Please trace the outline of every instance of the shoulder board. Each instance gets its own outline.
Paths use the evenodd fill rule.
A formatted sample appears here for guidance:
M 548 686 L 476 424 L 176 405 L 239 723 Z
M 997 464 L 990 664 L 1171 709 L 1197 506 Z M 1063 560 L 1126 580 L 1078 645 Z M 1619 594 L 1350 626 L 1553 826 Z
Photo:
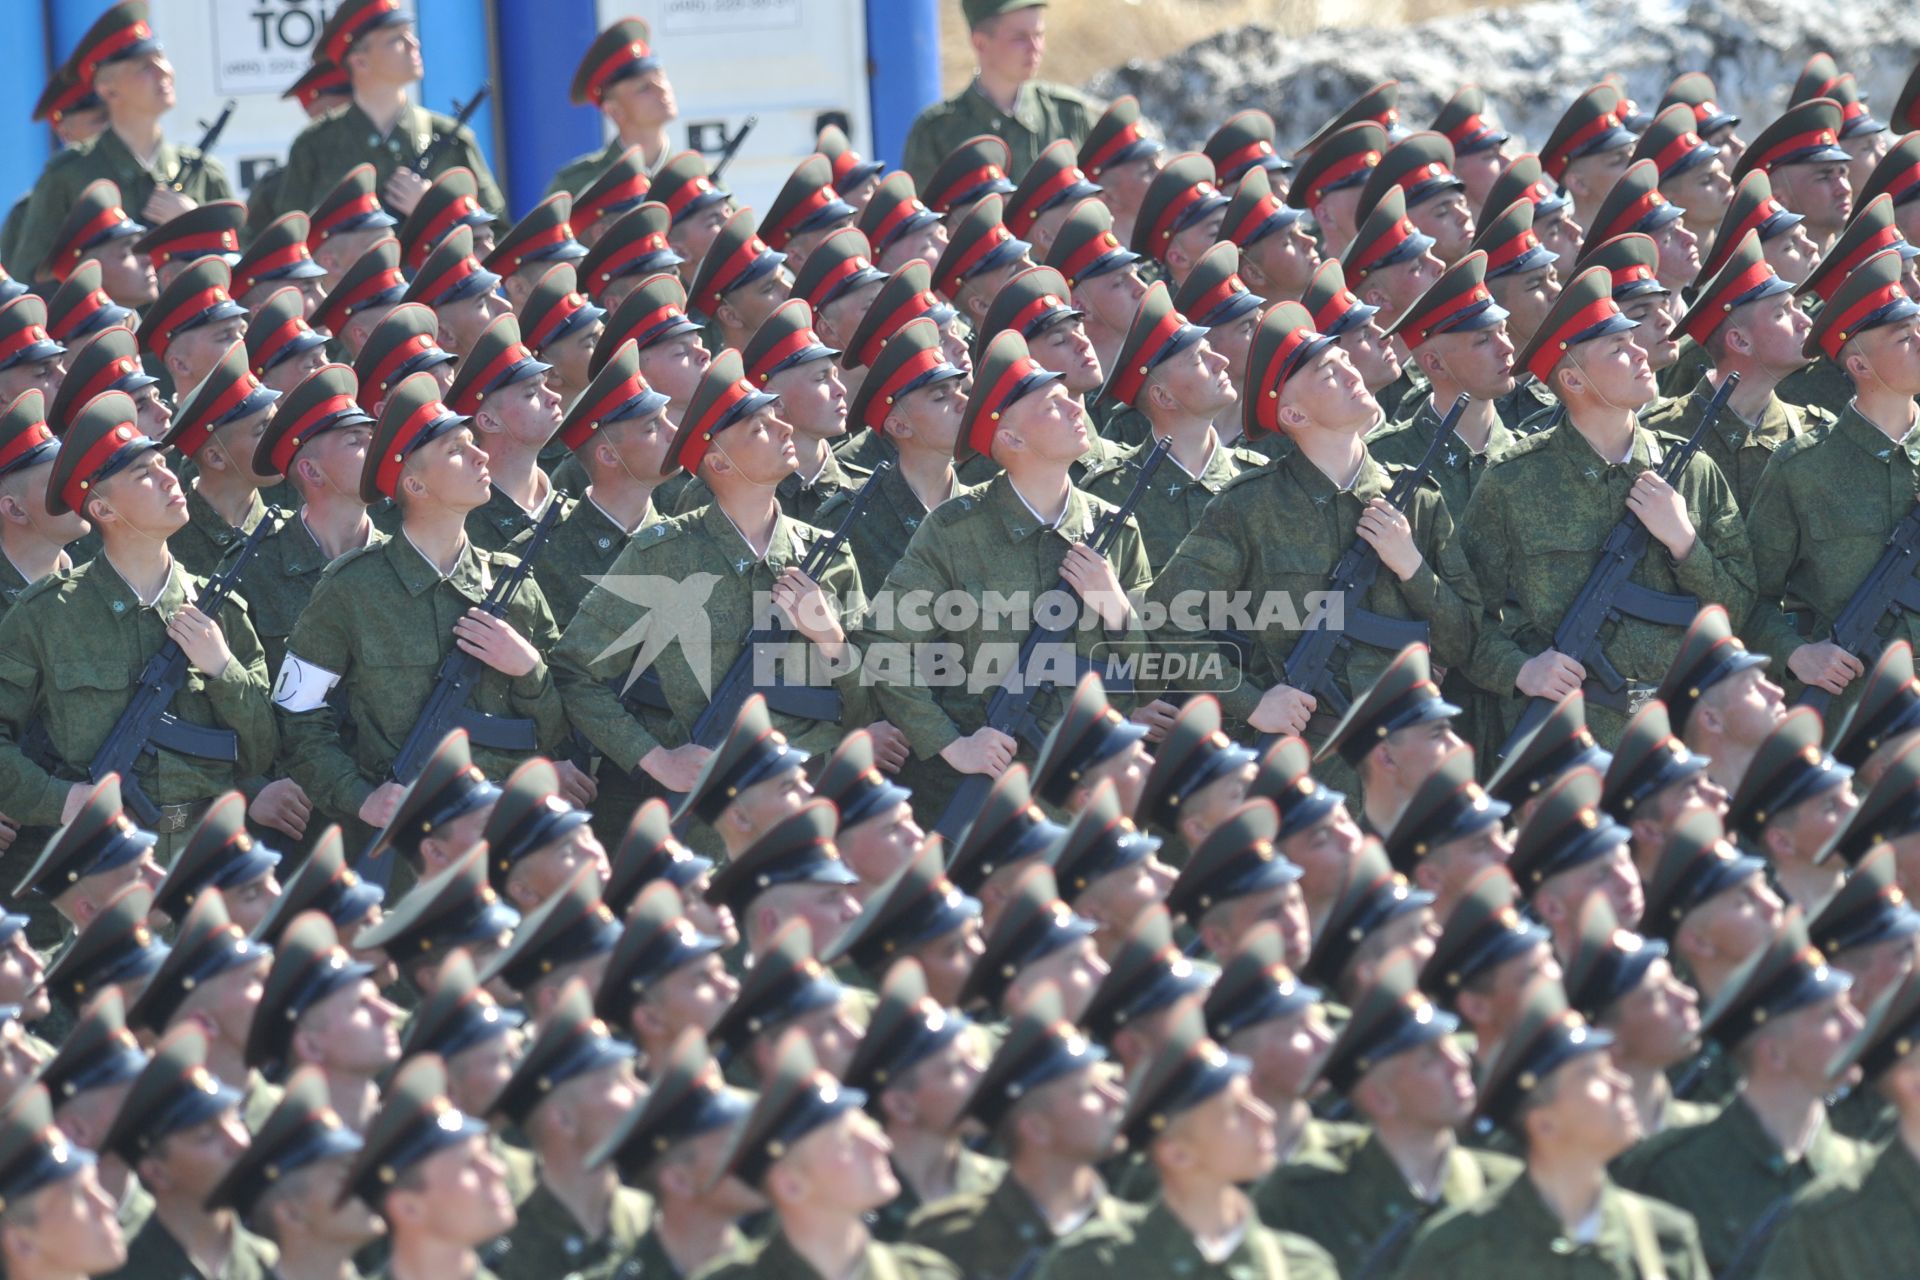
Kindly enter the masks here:
M 56 591 L 75 580 L 75 575 L 86 566 L 82 565 L 70 569 L 49 574 L 27 585 L 14 600 L 16 606 L 24 604 L 44 594 Z
M 1692 396 L 1672 397 L 1661 399 L 1640 414 L 1640 424 L 1650 430 L 1661 431 L 1667 430 L 1665 424 L 1679 418 L 1689 406 Z
M 686 516 L 670 516 L 644 526 L 633 534 L 629 541 L 629 545 L 640 546 L 656 545 L 670 540 L 684 531 Z
M 308 131 L 320 125 L 333 123 L 341 118 L 353 104 L 349 101 L 332 108 L 323 113 L 307 126 Z
M 342 571 L 349 565 L 386 546 L 388 539 L 378 539 L 370 542 L 367 546 L 348 550 L 329 563 L 323 571 L 323 578 L 332 576 Z
M 1277 473 L 1271 464 L 1273 460 L 1263 458 L 1260 464 L 1242 472 L 1227 481 L 1221 488 L 1223 493 L 1248 483 L 1269 477 Z
M 1137 460 L 1126 454 L 1111 454 L 1084 471 L 1080 478 L 1080 486 L 1087 489 L 1092 483 L 1106 478 L 1124 469 L 1135 469 Z
M 1091 110 L 1095 102 L 1086 94 L 1070 86 L 1053 82 L 1036 82 L 1034 88 L 1039 92 L 1054 98 L 1076 103 Z
M 457 129 L 464 133 L 467 126 L 458 126 L 452 116 L 436 111 L 428 110 L 427 114 L 430 126 L 435 131 L 441 133 L 452 133 Z
M 1549 433 L 1541 431 L 1522 435 L 1511 445 L 1490 461 L 1489 466 L 1496 466 L 1517 459 L 1541 448 L 1549 438 Z
M 1769 464 L 1787 461 L 1799 457 L 1828 438 L 1837 424 L 1836 420 L 1808 424 L 1808 431 L 1784 442 L 1775 450 Z
M 1662 444 L 1669 447 L 1684 447 L 1687 443 L 1690 436 L 1670 431 L 1649 422 L 1641 422 L 1642 427 L 1647 430 Z
M 1797 414 L 1803 425 L 1810 429 L 1820 426 L 1827 426 L 1837 422 L 1839 416 L 1831 410 L 1821 405 L 1794 405 L 1788 404 L 1790 414 Z

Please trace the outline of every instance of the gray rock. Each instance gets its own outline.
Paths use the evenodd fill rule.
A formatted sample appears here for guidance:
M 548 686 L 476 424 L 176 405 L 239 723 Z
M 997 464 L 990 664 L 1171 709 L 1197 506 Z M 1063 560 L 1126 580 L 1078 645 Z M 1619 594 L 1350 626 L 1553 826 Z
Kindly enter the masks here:
M 1528 150 L 1537 149 L 1574 95 L 1609 72 L 1622 74 L 1630 97 L 1645 111 L 1653 110 L 1674 74 L 1699 68 L 1712 74 L 1726 108 L 1741 114 L 1747 138 L 1780 112 L 1807 56 L 1824 48 L 1854 75 L 1883 119 L 1920 52 L 1920 6 L 1909 0 L 1558 0 L 1487 11 L 1391 29 L 1335 29 L 1288 37 L 1258 25 L 1226 31 L 1158 61 L 1135 61 L 1095 78 L 1087 88 L 1105 99 L 1131 92 L 1176 147 L 1197 147 L 1220 121 L 1236 110 L 1261 106 L 1275 117 L 1282 147 L 1289 150 L 1372 85 L 1389 78 L 1401 81 L 1401 116 L 1408 128 L 1422 128 L 1459 85 L 1473 82 L 1485 89 L 1493 112 Z

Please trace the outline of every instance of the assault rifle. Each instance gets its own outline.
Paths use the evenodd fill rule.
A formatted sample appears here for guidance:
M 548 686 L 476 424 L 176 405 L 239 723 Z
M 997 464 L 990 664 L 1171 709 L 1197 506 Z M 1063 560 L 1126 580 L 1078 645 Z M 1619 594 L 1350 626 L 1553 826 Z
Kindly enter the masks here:
M 1884 617 L 1920 611 L 1920 582 L 1915 579 L 1916 550 L 1920 548 L 1920 500 L 1916 502 L 1889 534 L 1881 555 L 1836 616 L 1830 638 L 1832 642 L 1869 665 L 1883 648 L 1877 631 Z M 1808 686 L 1797 700 L 1797 705 L 1811 706 L 1825 714 L 1835 695 L 1815 686 Z
M 1077 619 L 1061 626 L 1034 625 L 1024 639 L 1012 671 L 990 697 L 986 706 L 985 725 L 1025 741 L 1037 751 L 1044 739 L 1032 712 L 1034 699 L 1043 691 L 1054 688 L 1052 680 L 1034 680 L 1028 671 L 1035 651 L 1043 645 L 1055 646 L 1067 638 L 1077 624 Z M 1171 437 L 1161 437 L 1142 461 L 1139 475 L 1123 504 L 1104 517 L 1087 542 L 1102 557 L 1109 555 L 1121 529 L 1149 491 L 1156 471 L 1171 451 Z M 951 844 L 980 811 L 995 781 L 987 774 L 965 775 L 934 829 Z M 1051 590 L 1072 595 L 1077 594 L 1063 576 Z
M 536 729 L 531 719 L 487 714 L 468 708 L 468 699 L 486 667 L 480 658 L 463 650 L 456 641 L 443 658 L 425 702 L 391 766 L 391 780 L 409 785 L 418 777 L 447 733 L 457 727 L 466 729 L 473 744 L 499 751 L 530 753 L 538 748 Z M 558 521 L 563 504 L 556 499 L 550 502 L 519 552 L 520 560 L 499 574 L 479 610 L 495 618 L 504 618 Z
M 748 134 L 757 126 L 757 115 L 749 115 L 741 127 L 726 144 L 719 157 L 710 170 L 709 181 L 718 188 L 724 172 L 736 156 Z
M 1606 537 L 1594 567 L 1555 629 L 1551 647 L 1587 668 L 1586 702 L 1624 713 L 1628 710 L 1626 681 L 1605 654 L 1599 639 L 1604 626 L 1624 615 L 1662 625 L 1683 628 L 1689 626 L 1701 607 L 1695 597 L 1657 591 L 1628 580 L 1647 552 L 1652 537 L 1639 517 L 1630 510 L 1623 513 Z M 1715 425 L 1741 375 L 1730 372 L 1709 401 L 1692 436 L 1664 458 L 1654 473 L 1670 485 L 1678 480 Z M 1553 712 L 1556 700 L 1535 696 L 1497 754 L 1503 758 Z
M 465 126 L 490 94 L 490 84 L 483 83 L 470 100 L 461 105 L 457 101 L 452 128 L 434 135 L 427 146 L 420 152 L 411 165 L 412 170 L 421 178 L 429 178 L 434 164 L 447 149 L 457 140 L 460 129 Z
M 207 157 L 220 138 L 236 108 L 236 100 L 228 99 L 214 120 L 205 126 L 194 156 L 184 161 L 167 185 L 177 193 L 183 193 L 204 168 Z
M 87 775 L 96 784 L 110 774 L 119 774 L 123 805 L 141 826 L 151 829 L 162 818 L 159 808 L 145 792 L 133 770 L 139 758 L 162 749 L 202 759 L 231 763 L 238 760 L 238 736 L 230 729 L 207 727 L 178 719 L 168 710 L 186 678 L 189 662 L 179 643 L 170 637 L 151 656 L 139 675 L 132 697 L 89 764 Z M 217 626 L 219 614 L 237 587 L 245 567 L 274 522 L 262 518 L 221 571 L 210 578 L 195 603 Z
M 762 688 L 754 682 L 756 656 L 762 646 L 784 644 L 790 633 L 785 623 L 776 615 L 765 627 L 751 631 L 739 653 L 718 682 L 709 701 L 690 727 L 691 742 L 716 750 L 733 727 L 745 702 L 756 691 L 766 696 L 769 709 L 809 720 L 837 722 L 842 710 L 838 691 L 830 687 L 778 682 Z M 814 544 L 800 570 L 815 581 L 842 548 L 884 474 L 893 466 L 890 461 L 882 460 L 856 493 L 841 521 L 829 537 Z
M 1319 711 L 1342 717 L 1351 703 L 1329 670 L 1336 654 L 1359 643 L 1391 653 L 1427 640 L 1430 631 L 1426 622 L 1388 617 L 1364 608 L 1364 601 L 1380 570 L 1379 552 L 1357 534 L 1330 573 L 1327 591 L 1343 600 L 1342 628 L 1336 631 L 1324 621 L 1301 637 L 1283 663 L 1281 683 L 1314 696 Z M 1458 423 L 1470 400 L 1464 393 L 1451 405 L 1417 467 L 1398 475 L 1386 498 L 1397 511 L 1405 512 L 1437 462 L 1444 447 L 1453 440 Z M 1263 754 L 1281 735 L 1267 732 L 1257 740 Z

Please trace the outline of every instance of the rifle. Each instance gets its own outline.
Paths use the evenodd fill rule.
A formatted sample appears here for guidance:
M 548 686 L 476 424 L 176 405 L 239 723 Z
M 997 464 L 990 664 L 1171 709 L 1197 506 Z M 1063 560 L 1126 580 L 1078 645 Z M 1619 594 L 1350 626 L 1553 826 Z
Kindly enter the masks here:
M 741 127 L 727 143 L 709 173 L 709 181 L 718 188 L 724 171 L 736 156 L 747 136 L 757 124 L 757 115 L 749 115 Z
M 1034 652 L 1042 645 L 1056 645 L 1068 636 L 1078 621 L 1062 626 L 1033 625 L 1023 641 L 1014 667 L 988 700 L 984 725 L 1026 741 L 1037 751 L 1045 740 L 1032 711 L 1034 699 L 1044 690 L 1054 689 L 1054 681 L 1031 681 L 1027 674 Z M 1139 475 L 1123 504 L 1103 517 L 1089 540 L 1089 547 L 1104 558 L 1111 550 L 1121 529 L 1148 492 L 1156 471 L 1171 451 L 1171 437 L 1161 437 L 1144 458 Z M 987 774 L 967 774 L 934 827 L 951 844 L 980 811 L 996 780 Z M 1072 587 L 1062 576 L 1051 591 L 1076 596 Z
M 466 125 L 491 92 L 490 84 L 484 82 L 464 105 L 456 101 L 452 128 L 433 135 L 427 147 L 421 151 L 410 166 L 417 175 L 423 178 L 430 177 L 432 166 L 439 158 L 457 139 L 460 129 Z
M 1608 659 L 1599 641 L 1605 625 L 1623 615 L 1662 625 L 1684 628 L 1690 624 L 1701 606 L 1695 597 L 1657 591 L 1628 580 L 1647 551 L 1652 535 L 1630 509 L 1622 514 L 1607 536 L 1593 569 L 1556 627 L 1550 647 L 1582 664 L 1590 673 L 1586 683 L 1586 702 L 1625 713 L 1628 709 L 1626 680 Z M 1730 373 L 1709 401 L 1696 428 L 1685 444 L 1669 453 L 1654 473 L 1672 485 L 1702 446 L 1739 381 L 1738 373 Z M 1501 759 L 1545 720 L 1557 704 L 1553 698 L 1532 697 L 1518 724 L 1498 750 Z
M 481 659 L 461 649 L 456 642 L 443 658 L 428 696 L 391 766 L 391 780 L 408 785 L 418 777 L 447 733 L 457 727 L 466 729 L 473 744 L 500 751 L 531 753 L 538 745 L 535 727 L 531 719 L 490 715 L 467 707 L 473 689 L 486 668 Z M 561 515 L 562 503 L 552 500 L 521 549 L 519 561 L 500 574 L 479 609 L 495 618 L 504 618 Z
M 1795 1200 L 1795 1191 L 1790 1191 L 1776 1197 L 1750 1226 L 1737 1243 L 1737 1247 L 1726 1264 L 1714 1273 L 1722 1280 L 1743 1280 L 1754 1274 Z
M 776 614 L 765 627 L 750 632 L 741 650 L 717 684 L 709 701 L 691 726 L 690 741 L 716 750 L 737 721 L 741 707 L 755 691 L 765 694 L 769 709 L 805 719 L 838 722 L 842 705 L 837 689 L 808 685 L 791 685 L 779 682 L 761 690 L 754 682 L 756 656 L 761 646 L 783 644 L 789 636 L 788 628 Z M 843 518 L 829 537 L 816 543 L 801 566 L 801 572 L 815 581 L 844 545 L 882 477 L 893 464 L 882 460 L 855 494 Z
M 87 767 L 88 780 L 97 784 L 109 774 L 119 774 L 123 805 L 143 827 L 152 828 L 162 817 L 158 806 L 146 795 L 133 770 L 138 760 L 161 749 L 202 759 L 232 763 L 238 760 L 238 739 L 233 730 L 198 725 L 177 718 L 168 710 L 186 678 L 189 662 L 178 642 L 169 637 L 149 659 L 138 677 L 133 696 Z M 262 518 L 233 555 L 225 568 L 210 578 L 195 604 L 217 624 L 219 614 L 237 587 L 245 567 L 273 522 Z
M 204 169 L 206 158 L 221 136 L 236 108 L 236 100 L 228 99 L 220 112 L 210 124 L 203 122 L 204 132 L 197 145 L 196 154 L 182 163 L 174 176 L 167 184 L 175 193 L 184 193 L 192 181 Z
M 1883 646 L 1877 632 L 1883 619 L 1920 610 L 1920 582 L 1915 579 L 1916 550 L 1920 548 L 1920 500 L 1915 504 L 1889 534 L 1880 556 L 1836 616 L 1830 640 L 1869 666 Z M 1825 715 L 1834 695 L 1816 686 L 1808 686 L 1796 701 L 1797 706 L 1811 706 Z
M 1349 1275 L 1349 1280 L 1369 1280 L 1387 1270 L 1416 1229 L 1426 1220 L 1430 1206 L 1417 1201 L 1413 1206 L 1405 1210 L 1392 1221 Z
M 1342 629 L 1336 630 L 1322 622 L 1299 639 L 1283 663 L 1281 683 L 1312 695 L 1320 707 L 1336 717 L 1346 714 L 1351 702 L 1335 681 L 1330 669 L 1334 656 L 1357 642 L 1392 653 L 1428 639 L 1429 629 L 1425 622 L 1386 617 L 1365 608 L 1363 603 L 1380 569 L 1379 552 L 1357 534 L 1330 573 L 1327 589 L 1344 601 Z M 1417 467 L 1398 476 L 1386 499 L 1397 511 L 1406 511 L 1420 485 L 1428 478 L 1444 447 L 1451 439 L 1470 399 L 1462 393 L 1447 412 Z M 1258 740 L 1258 749 L 1264 753 L 1281 735 L 1266 732 Z

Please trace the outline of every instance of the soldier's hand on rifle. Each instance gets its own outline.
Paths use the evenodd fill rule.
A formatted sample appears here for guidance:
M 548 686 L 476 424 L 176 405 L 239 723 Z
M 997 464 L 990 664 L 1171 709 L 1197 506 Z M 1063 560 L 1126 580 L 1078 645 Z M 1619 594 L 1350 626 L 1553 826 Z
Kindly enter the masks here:
M 1117 631 L 1127 627 L 1132 616 L 1132 607 L 1109 561 L 1085 543 L 1074 543 L 1061 562 L 1060 574 L 1076 592 L 1084 604 L 1098 615 L 1107 629 Z
M 690 791 L 711 754 L 711 749 L 694 742 L 672 749 L 656 746 L 639 761 L 639 767 L 668 790 L 683 793 Z
M 415 173 L 410 167 L 398 168 L 389 178 L 382 188 L 383 199 L 392 211 L 402 216 L 410 214 L 429 188 L 429 181 Z
M 1317 698 L 1293 687 L 1282 684 L 1269 688 L 1248 718 L 1248 724 L 1260 733 L 1303 734 L 1317 706 Z
M 167 625 L 168 635 L 178 644 L 191 665 L 209 679 L 217 679 L 224 673 L 232 657 L 219 625 L 192 603 L 182 606 Z
M 163 184 L 157 184 L 142 209 L 142 219 L 148 226 L 157 227 L 197 207 L 197 202 Z
M 598 795 L 597 781 L 571 761 L 562 759 L 554 762 L 561 797 L 576 808 L 584 809 L 590 806 Z
M 1684 498 L 1653 470 L 1640 473 L 1627 499 L 1627 506 L 1641 521 L 1653 537 L 1664 545 L 1675 561 L 1683 560 L 1690 552 L 1696 539 L 1696 532 L 1687 513 Z
M 1525 662 L 1515 678 L 1515 689 L 1529 697 L 1538 697 L 1559 700 L 1581 687 L 1586 677 L 1585 669 L 1579 662 L 1553 649 L 1548 649 Z
M 910 745 L 901 730 L 884 720 L 878 720 L 866 726 L 872 745 L 876 766 L 884 773 L 895 774 L 904 766 L 910 754 Z
M 281 778 L 268 783 L 248 806 L 248 817 L 256 822 L 281 832 L 296 840 L 303 838 L 311 813 L 311 804 L 303 789 L 291 779 Z
M 968 736 L 957 739 L 941 750 L 940 755 L 955 770 L 964 774 L 982 774 L 997 778 L 1012 764 L 1017 749 L 1015 741 L 1011 736 L 989 726 L 984 726 Z
M 1830 641 L 1804 644 L 1793 651 L 1786 664 L 1793 675 L 1804 683 L 1836 695 L 1841 694 L 1849 682 L 1865 673 L 1864 665 L 1857 657 Z
M 1413 542 L 1411 525 L 1406 515 L 1383 498 L 1377 497 L 1370 500 L 1358 523 L 1355 533 L 1376 551 L 1383 566 L 1401 581 L 1407 581 L 1418 571 L 1425 559 Z
M 360 819 L 376 829 L 383 829 L 390 824 L 407 789 L 405 785 L 394 781 L 389 781 L 378 786 L 361 805 L 358 812 Z
M 798 632 L 814 644 L 829 661 L 838 662 L 844 654 L 846 637 L 832 602 L 822 588 L 797 567 L 789 565 L 771 588 L 773 603 L 784 613 Z
M 454 622 L 452 629 L 460 648 L 493 669 L 511 678 L 517 679 L 535 670 L 540 660 L 539 652 L 507 622 L 476 607 L 468 610 L 467 614 Z
M 1130 717 L 1133 722 L 1147 726 L 1147 741 L 1157 743 L 1163 741 L 1173 725 L 1179 709 L 1165 700 L 1158 699 L 1137 708 Z

